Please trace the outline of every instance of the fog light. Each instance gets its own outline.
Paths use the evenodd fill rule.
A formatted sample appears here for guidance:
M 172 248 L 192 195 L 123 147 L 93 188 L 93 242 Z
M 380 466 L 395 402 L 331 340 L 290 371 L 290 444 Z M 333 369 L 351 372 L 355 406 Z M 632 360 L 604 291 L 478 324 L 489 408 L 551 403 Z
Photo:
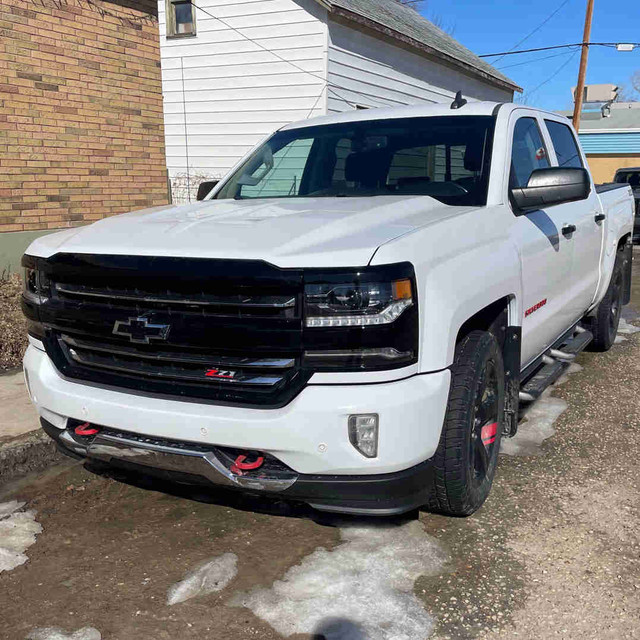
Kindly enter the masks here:
M 349 417 L 348 425 L 349 429 L 349 438 L 352 445 L 367 458 L 376 458 L 378 449 L 378 432 L 379 418 L 378 414 L 356 414 Z

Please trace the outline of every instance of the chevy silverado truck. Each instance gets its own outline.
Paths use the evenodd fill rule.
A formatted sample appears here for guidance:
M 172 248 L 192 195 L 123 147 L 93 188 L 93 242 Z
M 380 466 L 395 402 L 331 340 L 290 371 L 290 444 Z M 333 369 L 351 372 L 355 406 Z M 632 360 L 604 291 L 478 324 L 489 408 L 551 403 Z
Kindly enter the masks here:
M 629 303 L 634 200 L 628 184 L 595 187 L 571 123 L 557 114 L 515 105 L 456 101 L 452 104 L 348 112 L 284 126 L 249 153 L 221 182 L 202 185 L 200 202 L 133 212 L 39 238 L 26 251 L 23 303 L 30 343 L 24 359 L 25 380 L 44 429 L 66 453 L 86 459 L 92 467 L 162 476 L 183 483 L 223 487 L 345 513 L 387 515 L 422 507 L 453 516 L 470 515 L 485 502 L 495 474 L 501 439 L 516 434 L 520 407 L 535 400 L 586 346 L 605 352 L 614 342 L 622 305 Z

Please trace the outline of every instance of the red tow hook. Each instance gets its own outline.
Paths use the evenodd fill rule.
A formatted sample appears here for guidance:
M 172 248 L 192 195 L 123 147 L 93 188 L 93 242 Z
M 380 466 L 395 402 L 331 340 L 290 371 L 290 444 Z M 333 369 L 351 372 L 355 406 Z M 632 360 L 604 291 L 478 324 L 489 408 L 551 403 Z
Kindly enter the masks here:
M 98 428 L 92 427 L 88 421 L 74 428 L 75 434 L 81 436 L 88 436 L 95 435 L 100 432 Z
M 232 473 L 242 476 L 244 471 L 249 471 L 259 469 L 264 463 L 264 457 L 259 457 L 253 462 L 245 462 L 248 456 L 244 455 L 239 455 L 230 469 Z

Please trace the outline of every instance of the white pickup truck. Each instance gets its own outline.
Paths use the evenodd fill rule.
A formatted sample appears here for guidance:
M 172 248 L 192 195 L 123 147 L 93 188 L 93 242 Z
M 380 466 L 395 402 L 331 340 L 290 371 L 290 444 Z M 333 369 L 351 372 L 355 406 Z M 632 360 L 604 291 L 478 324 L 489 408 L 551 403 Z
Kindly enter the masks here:
M 23 302 L 31 342 L 23 362 L 27 384 L 45 430 L 68 453 L 88 459 L 91 465 L 268 495 L 330 511 L 385 515 L 421 507 L 456 516 L 472 514 L 486 500 L 494 477 L 501 438 L 515 435 L 520 403 L 533 401 L 586 345 L 603 352 L 613 345 L 622 306 L 629 302 L 634 201 L 629 185 L 594 186 L 571 124 L 560 115 L 510 104 L 456 102 L 452 104 L 351 112 L 285 126 L 253 150 L 220 183 L 203 185 L 200 203 L 138 211 L 37 239 L 24 255 L 25 283 Z

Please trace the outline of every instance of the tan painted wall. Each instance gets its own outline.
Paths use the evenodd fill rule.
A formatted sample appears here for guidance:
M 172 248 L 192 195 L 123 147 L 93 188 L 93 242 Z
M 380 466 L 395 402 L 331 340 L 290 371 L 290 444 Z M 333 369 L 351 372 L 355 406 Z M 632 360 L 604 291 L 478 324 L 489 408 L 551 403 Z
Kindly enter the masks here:
M 631 167 L 640 167 L 640 155 L 636 154 L 632 155 L 586 155 L 596 184 L 603 183 L 612 182 L 616 171 L 620 168 Z

